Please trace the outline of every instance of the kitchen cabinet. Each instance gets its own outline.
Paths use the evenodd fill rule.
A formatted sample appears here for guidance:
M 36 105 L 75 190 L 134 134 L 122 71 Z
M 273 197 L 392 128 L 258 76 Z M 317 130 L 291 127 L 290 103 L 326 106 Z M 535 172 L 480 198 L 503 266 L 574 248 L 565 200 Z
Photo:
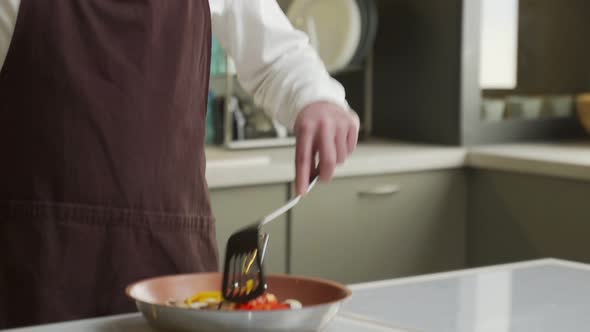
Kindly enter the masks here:
M 211 190 L 211 204 L 216 220 L 217 241 L 219 248 L 219 258 L 221 264 L 225 256 L 225 246 L 230 235 L 235 231 L 258 220 L 262 217 L 285 203 L 289 187 L 285 184 L 272 185 L 218 189 Z M 265 264 L 268 273 L 286 273 L 287 227 L 286 216 L 281 216 L 273 223 L 264 227 L 270 234 L 268 251 Z
M 465 195 L 466 184 L 462 170 L 451 170 L 335 179 L 331 184 L 320 184 L 292 211 L 291 234 L 291 273 L 299 275 L 306 275 L 326 278 L 345 283 L 353 283 L 456 269 L 464 267 L 465 255 L 464 251 Z
M 586 181 L 564 179 L 553 177 L 496 171 L 471 169 L 468 174 L 469 183 L 467 236 L 468 240 L 468 263 L 473 266 L 477 266 L 526 260 L 536 258 L 553 257 L 590 263 L 590 252 L 588 245 L 588 239 L 590 232 L 590 209 L 587 204 L 590 193 L 590 182 Z
M 380 138 L 440 144 L 469 146 L 494 143 L 583 137 L 584 133 L 561 95 L 574 95 L 588 90 L 590 66 L 590 45 L 588 41 L 590 2 L 586 0 L 557 1 L 547 0 L 498 1 L 490 0 L 449 0 L 445 1 L 385 0 L 379 2 L 379 30 L 374 48 L 373 135 Z M 514 89 L 510 84 L 482 84 L 490 72 L 495 76 L 501 72 L 518 78 Z M 526 107 L 528 116 L 521 115 L 518 119 L 504 119 L 523 113 Z M 494 7 L 512 5 L 512 12 Z M 511 39 L 517 44 L 502 48 Z M 496 114 L 491 119 L 482 114 Z M 556 104 L 566 105 L 565 110 Z M 516 24 L 516 31 L 509 29 Z M 567 116 L 558 116 L 563 111 Z

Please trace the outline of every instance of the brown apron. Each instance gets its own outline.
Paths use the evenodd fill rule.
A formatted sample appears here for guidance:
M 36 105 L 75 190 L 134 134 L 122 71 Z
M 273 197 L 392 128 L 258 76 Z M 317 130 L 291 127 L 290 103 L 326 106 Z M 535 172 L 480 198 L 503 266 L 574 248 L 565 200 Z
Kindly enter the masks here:
M 134 304 L 124 294 L 124 286 L 139 279 L 167 274 L 217 270 L 217 252 L 205 176 L 204 129 L 209 73 L 211 29 L 208 0 L 22 0 L 11 46 L 0 75 L 0 150 L 3 156 L 0 168 L 0 328 L 4 328 L 135 311 Z

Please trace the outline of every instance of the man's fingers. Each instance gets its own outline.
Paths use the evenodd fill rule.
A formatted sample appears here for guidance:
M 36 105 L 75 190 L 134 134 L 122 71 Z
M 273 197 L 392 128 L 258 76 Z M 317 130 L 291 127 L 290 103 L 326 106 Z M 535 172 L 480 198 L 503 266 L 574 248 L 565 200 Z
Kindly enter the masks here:
M 309 125 L 303 124 L 298 127 L 296 141 L 296 177 L 295 181 L 297 194 L 303 194 L 307 191 L 311 170 L 310 166 L 313 165 L 314 161 L 312 148 L 314 136 L 314 129 Z
M 348 130 L 347 137 L 347 148 L 349 156 L 355 149 L 358 141 L 358 129 L 354 127 L 352 127 Z
M 347 142 L 348 154 L 350 155 L 355 149 L 357 145 L 358 141 L 360 122 L 358 115 L 354 114 L 352 114 L 353 118 L 353 121 L 354 125 L 349 127 L 348 129 L 347 138 Z
M 333 175 L 337 160 L 337 155 L 336 148 L 334 143 L 335 135 L 335 130 L 333 126 L 328 124 L 324 124 L 320 129 L 319 136 L 315 139 L 319 139 L 318 145 L 319 147 L 319 161 L 320 179 L 323 181 L 330 181 Z
M 298 115 L 295 127 L 296 138 L 296 176 L 295 185 L 298 194 L 305 194 L 309 186 L 310 177 L 318 172 L 322 182 L 329 182 L 333 177 L 336 165 L 343 163 L 353 151 L 357 145 L 359 129 L 359 117 L 351 111 L 349 115 L 336 106 L 327 103 L 317 102 L 308 106 Z M 319 166 L 315 166 L 319 160 Z
M 336 148 L 337 154 L 337 164 L 343 164 L 347 157 L 348 157 L 349 151 L 347 139 L 348 139 L 348 127 L 342 127 L 344 128 L 339 128 L 336 134 L 335 141 L 334 143 Z

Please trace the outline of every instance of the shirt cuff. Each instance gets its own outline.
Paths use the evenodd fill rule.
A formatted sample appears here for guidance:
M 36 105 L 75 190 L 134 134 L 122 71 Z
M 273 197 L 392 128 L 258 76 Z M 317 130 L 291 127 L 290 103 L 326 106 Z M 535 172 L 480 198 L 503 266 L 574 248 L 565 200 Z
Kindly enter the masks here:
M 344 87 L 339 82 L 332 78 L 329 82 L 325 82 L 321 84 L 313 84 L 308 86 L 297 94 L 290 109 L 277 112 L 276 116 L 279 123 L 287 127 L 289 131 L 293 131 L 298 114 L 307 107 L 314 103 L 321 102 L 325 102 L 333 104 L 343 111 L 355 112 L 353 111 L 346 99 Z

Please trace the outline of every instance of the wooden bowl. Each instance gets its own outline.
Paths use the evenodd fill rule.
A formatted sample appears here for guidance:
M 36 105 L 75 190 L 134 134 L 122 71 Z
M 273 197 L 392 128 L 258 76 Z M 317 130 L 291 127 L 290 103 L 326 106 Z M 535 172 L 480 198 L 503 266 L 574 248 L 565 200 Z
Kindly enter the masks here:
M 590 93 L 586 93 L 578 96 L 576 101 L 578 118 L 579 118 L 582 125 L 590 135 Z

